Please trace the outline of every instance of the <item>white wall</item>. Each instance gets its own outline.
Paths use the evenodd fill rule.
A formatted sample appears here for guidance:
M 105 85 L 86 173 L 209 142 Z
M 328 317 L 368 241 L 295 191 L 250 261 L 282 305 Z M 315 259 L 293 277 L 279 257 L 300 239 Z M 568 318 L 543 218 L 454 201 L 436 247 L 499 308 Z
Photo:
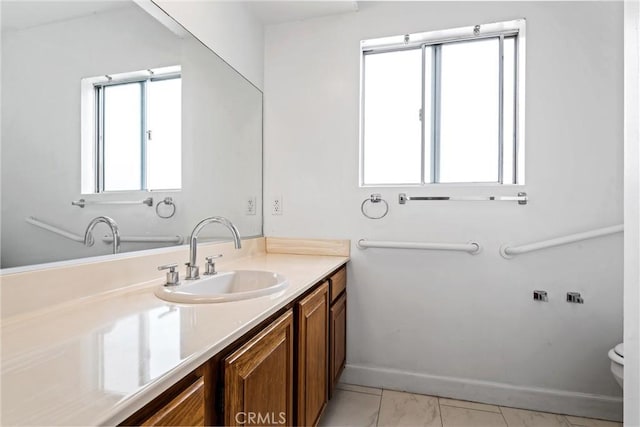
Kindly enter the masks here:
M 625 173 L 624 179 L 625 193 L 624 213 L 625 225 L 624 250 L 624 339 L 625 343 L 624 394 L 624 420 L 626 426 L 640 426 L 640 224 L 640 59 L 640 4 L 636 1 L 625 1 Z
M 261 206 L 262 178 L 262 93 L 194 38 L 180 39 L 132 3 L 130 7 L 124 7 L 112 11 L 17 31 L 4 32 L 2 39 L 2 268 L 56 261 L 111 253 L 111 246 L 99 242 L 91 248 L 40 229 L 25 222 L 25 217 L 32 216 L 82 236 L 92 217 L 110 215 L 119 225 L 121 235 L 188 236 L 195 224 L 206 216 L 219 215 L 231 218 L 245 237 L 262 234 L 261 212 L 250 216 L 244 212 L 247 198 L 253 195 Z M 82 78 L 140 70 L 178 64 L 182 66 L 183 119 L 182 124 L 182 191 L 80 195 L 80 82 Z M 81 209 L 70 204 L 81 197 L 91 200 L 140 200 L 150 196 L 157 202 L 168 196 L 172 196 L 177 207 L 175 216 L 169 219 L 160 219 L 153 208 L 142 206 L 95 205 Z M 168 244 L 122 243 L 122 251 L 141 250 Z M 203 236 L 230 237 L 224 227 L 208 227 Z M 94 236 L 108 234 L 105 225 L 96 228 Z M 113 31 L 120 26 L 127 31 Z
M 497 252 L 503 243 L 523 243 L 621 223 L 623 219 L 623 6 L 616 2 L 441 2 L 359 2 L 360 12 L 268 27 L 265 36 L 265 235 L 310 237 L 448 242 L 478 241 L 484 246 L 481 254 L 369 249 L 363 252 L 352 245 L 352 261 L 349 266 L 348 335 L 348 364 L 343 381 L 551 411 L 617 419 L 622 416 L 621 391 L 610 374 L 607 351 L 622 340 L 623 244 L 620 234 L 503 260 Z M 359 40 L 370 38 L 516 19 L 527 18 L 526 149 L 527 185 L 522 188 L 451 187 L 427 189 L 358 188 Z M 531 196 L 527 207 L 507 202 L 411 202 L 403 207 L 397 203 L 398 193 L 455 195 L 512 194 L 524 190 Z M 359 205 L 371 192 L 380 192 L 390 205 L 389 216 L 376 222 L 362 217 Z M 270 198 L 283 196 L 283 216 L 270 216 L 268 208 Z M 585 305 L 565 303 L 566 291 L 581 291 Z M 543 304 L 532 300 L 533 289 L 548 290 L 550 301 Z
M 243 2 L 223 1 L 193 1 L 155 0 L 154 2 L 158 5 L 245 77 L 261 90 L 263 89 L 263 75 L 264 33 L 262 23 L 251 13 Z

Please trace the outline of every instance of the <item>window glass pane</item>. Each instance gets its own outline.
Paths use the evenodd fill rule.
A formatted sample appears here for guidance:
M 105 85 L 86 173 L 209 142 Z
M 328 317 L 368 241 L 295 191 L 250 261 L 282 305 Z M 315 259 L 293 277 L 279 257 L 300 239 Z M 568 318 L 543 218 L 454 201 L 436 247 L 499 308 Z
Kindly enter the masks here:
M 422 49 L 365 55 L 364 86 L 364 184 L 405 184 L 421 182 L 421 124 L 419 114 L 422 97 Z
M 503 183 L 508 184 L 516 184 L 514 171 L 515 163 L 515 78 L 516 71 L 515 66 L 515 38 L 511 37 L 504 39 L 504 87 L 503 91 L 504 97 L 503 113 L 504 111 L 503 134 Z
M 104 87 L 104 160 L 103 164 L 104 170 L 104 191 L 141 190 L 141 87 L 140 82 Z
M 440 182 L 498 182 L 498 160 L 499 138 L 498 132 L 499 92 L 499 39 L 488 39 L 477 41 L 446 44 L 442 46 L 441 110 L 440 147 Z
M 147 126 L 150 136 L 147 140 L 147 189 L 151 190 L 166 189 L 181 189 L 181 81 L 178 77 L 174 79 L 153 81 L 148 84 L 147 95 Z
M 425 47 L 424 64 L 425 75 L 424 90 L 424 111 L 423 115 L 424 137 L 424 142 L 425 146 L 424 151 L 424 173 L 423 182 L 428 183 L 432 182 L 431 176 L 432 170 L 432 144 L 434 135 L 432 135 L 432 123 L 433 101 L 432 97 L 433 89 L 433 59 L 434 51 L 433 47 L 429 46 Z

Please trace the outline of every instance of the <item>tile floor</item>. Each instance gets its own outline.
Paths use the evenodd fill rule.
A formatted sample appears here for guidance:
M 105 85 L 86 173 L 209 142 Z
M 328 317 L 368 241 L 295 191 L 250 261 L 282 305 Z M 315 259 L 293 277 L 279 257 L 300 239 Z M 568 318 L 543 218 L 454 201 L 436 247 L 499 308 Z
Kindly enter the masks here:
M 452 427 L 587 427 L 621 427 L 623 424 L 607 421 L 524 410 L 498 406 L 381 389 L 364 387 L 340 383 L 338 386 L 319 423 L 320 427 L 349 426 L 403 426 Z

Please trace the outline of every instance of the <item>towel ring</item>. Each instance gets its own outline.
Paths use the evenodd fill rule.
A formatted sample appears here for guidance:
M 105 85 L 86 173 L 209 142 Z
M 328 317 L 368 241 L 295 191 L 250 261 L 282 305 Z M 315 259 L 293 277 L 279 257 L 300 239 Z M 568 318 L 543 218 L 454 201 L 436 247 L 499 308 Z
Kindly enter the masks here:
M 370 219 L 380 219 L 384 217 L 388 214 L 389 210 L 389 206 L 387 202 L 382 198 L 381 194 L 371 194 L 371 196 L 363 201 L 361 205 L 361 211 L 364 216 Z M 371 202 L 372 204 L 376 204 L 381 202 L 384 203 L 385 207 L 384 211 L 381 215 L 377 216 L 371 216 L 365 212 L 365 206 L 367 202 Z
M 176 206 L 171 197 L 167 197 L 157 203 L 156 208 L 156 214 L 161 218 L 166 219 L 170 218 L 174 216 L 176 211 Z M 170 214 L 166 215 L 161 215 L 159 207 L 160 209 L 161 204 L 167 205 L 171 206 L 171 210 Z

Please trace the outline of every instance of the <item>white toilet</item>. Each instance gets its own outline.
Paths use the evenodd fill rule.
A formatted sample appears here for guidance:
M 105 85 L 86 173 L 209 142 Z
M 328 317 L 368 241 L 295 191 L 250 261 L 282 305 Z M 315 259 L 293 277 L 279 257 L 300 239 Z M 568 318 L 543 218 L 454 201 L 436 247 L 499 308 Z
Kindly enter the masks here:
M 624 374 L 623 376 L 624 364 L 623 347 L 623 343 L 620 343 L 613 348 L 608 351 L 608 356 L 611 361 L 610 368 L 614 376 L 614 377 L 621 387 L 623 387 L 623 382 Z

